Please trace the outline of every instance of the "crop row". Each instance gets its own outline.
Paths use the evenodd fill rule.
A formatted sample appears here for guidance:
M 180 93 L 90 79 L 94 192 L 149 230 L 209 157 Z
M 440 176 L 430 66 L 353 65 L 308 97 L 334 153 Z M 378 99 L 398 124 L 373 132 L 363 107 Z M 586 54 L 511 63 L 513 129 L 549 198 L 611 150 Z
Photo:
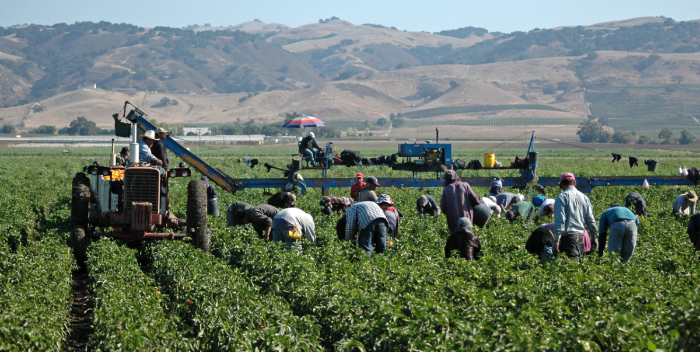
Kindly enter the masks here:
M 29 350 L 50 351 L 58 351 L 64 349 L 66 334 L 64 327 L 69 315 L 71 298 L 71 271 L 73 263 L 70 251 L 60 239 L 49 239 L 41 241 L 33 241 L 26 246 L 19 246 L 13 251 L 7 243 L 0 243 L 0 306 L 3 310 L 0 314 L 0 351 L 25 351 Z
M 695 87 L 682 86 L 680 87 L 671 87 L 676 90 L 668 91 L 662 87 L 617 87 L 591 88 L 586 91 L 586 101 L 593 103 L 645 103 L 663 101 L 697 101 L 700 97 L 700 87 Z
M 567 118 L 544 118 L 522 117 L 520 118 L 494 118 L 482 119 L 460 120 L 407 120 L 403 126 L 411 128 L 420 126 L 443 125 L 481 126 L 512 126 L 535 125 L 575 125 L 580 124 L 583 120 Z
M 152 279 L 144 274 L 136 259 L 137 251 L 110 240 L 102 240 L 92 244 L 89 248 L 87 265 L 90 282 L 90 292 L 94 300 L 93 323 L 94 332 L 89 341 L 90 349 L 98 351 L 109 351 L 122 350 L 126 351 L 149 350 L 192 350 L 191 340 L 180 337 L 177 320 L 164 311 L 164 297 Z
M 186 336 L 195 337 L 195 349 L 200 350 L 229 350 L 233 351 L 272 350 L 321 350 L 318 327 L 310 317 L 295 317 L 286 302 L 279 298 L 263 294 L 241 272 L 230 267 L 210 255 L 194 248 L 190 244 L 177 241 L 162 243 L 148 247 L 147 258 L 151 264 L 151 271 L 155 278 L 161 283 L 169 298 L 169 307 L 181 320 Z
M 406 118 L 411 119 L 424 118 L 444 115 L 470 113 L 509 110 L 535 110 L 558 111 L 564 111 L 549 105 L 527 104 L 513 104 L 511 105 L 479 105 L 457 106 L 450 107 L 432 108 L 407 112 L 402 115 Z

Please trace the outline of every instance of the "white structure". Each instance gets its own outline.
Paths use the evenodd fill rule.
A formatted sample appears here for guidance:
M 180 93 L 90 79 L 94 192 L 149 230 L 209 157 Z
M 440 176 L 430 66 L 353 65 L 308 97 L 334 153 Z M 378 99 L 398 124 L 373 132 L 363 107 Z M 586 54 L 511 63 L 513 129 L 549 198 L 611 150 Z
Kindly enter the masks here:
M 92 83 L 94 84 L 89 84 L 79 85 L 78 84 L 77 89 L 96 89 L 96 84 Z
M 184 127 L 183 130 L 185 136 L 189 134 L 190 132 L 195 134 L 199 136 L 199 135 L 203 135 L 211 132 L 211 129 L 207 127 Z

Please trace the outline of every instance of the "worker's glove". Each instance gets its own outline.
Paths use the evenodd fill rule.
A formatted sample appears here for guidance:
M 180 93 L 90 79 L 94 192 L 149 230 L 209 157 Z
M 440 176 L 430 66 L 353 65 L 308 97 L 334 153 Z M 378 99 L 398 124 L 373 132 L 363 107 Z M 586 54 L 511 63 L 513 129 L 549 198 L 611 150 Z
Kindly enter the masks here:
M 598 247 L 598 239 L 593 239 L 591 242 L 591 246 L 590 253 L 593 253 L 597 251 Z

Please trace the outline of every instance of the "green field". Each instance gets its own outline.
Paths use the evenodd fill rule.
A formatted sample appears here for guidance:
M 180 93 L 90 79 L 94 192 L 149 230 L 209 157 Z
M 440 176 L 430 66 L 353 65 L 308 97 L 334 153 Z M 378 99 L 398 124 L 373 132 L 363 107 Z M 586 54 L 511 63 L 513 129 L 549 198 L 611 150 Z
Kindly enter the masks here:
M 692 117 L 700 118 L 700 87 L 694 86 L 673 86 L 641 86 L 619 87 L 599 87 L 591 88 L 586 91 L 586 99 L 590 104 L 591 113 L 595 116 L 608 118 L 609 125 L 617 131 L 636 131 L 638 135 L 646 134 L 654 138 L 663 127 L 668 127 L 678 133 L 684 129 L 688 129 L 698 136 L 700 132 L 700 123 Z
M 109 240 L 94 241 L 88 251 L 87 274 L 88 298 L 94 306 L 91 318 L 92 330 L 86 338 L 89 350 L 242 350 L 435 351 L 470 350 L 487 351 L 524 350 L 589 351 L 692 350 L 700 345 L 700 255 L 695 253 L 685 231 L 687 218 L 676 218 L 669 213 L 672 200 L 690 187 L 640 187 L 598 187 L 590 194 L 596 218 L 612 203 L 620 203 L 630 191 L 640 192 L 647 201 L 650 216 L 640 224 L 638 245 L 630 263 L 622 264 L 613 256 L 586 256 L 580 265 L 561 258 L 545 265 L 524 250 L 524 244 L 534 226 L 494 219 L 487 228 L 475 230 L 482 242 L 483 256 L 477 263 L 444 258 L 444 244 L 448 235 L 445 217 L 417 219 L 414 200 L 423 193 L 440 198 L 441 188 L 379 188 L 392 196 L 398 209 L 406 216 L 399 241 L 371 259 L 348 243 L 338 241 L 334 228 L 337 215 L 327 217 L 320 213 L 318 188 L 298 197 L 298 206 L 314 216 L 318 239 L 317 247 L 304 242 L 305 254 L 289 253 L 241 228 L 225 228 L 225 217 L 209 218 L 213 232 L 211 253 L 201 252 L 185 241 L 132 244 Z M 58 149 L 21 149 L 0 149 L 0 264 L 0 302 L 4 310 L 0 318 L 0 351 L 65 350 L 75 337 L 69 334 L 72 295 L 70 279 L 78 270 L 68 246 L 72 176 L 93 160 L 108 161 L 102 149 L 75 149 L 71 155 L 62 155 Z M 607 153 L 563 149 L 540 150 L 540 176 L 554 176 L 570 170 L 578 175 L 652 175 L 646 169 L 611 163 Z M 281 165 L 289 160 L 285 149 L 201 150 L 202 158 L 234 177 L 277 177 L 281 174 L 239 164 L 234 157 L 243 154 Z M 674 175 L 679 165 L 698 166 L 695 153 L 629 150 L 617 152 L 660 160 L 658 175 Z M 252 189 L 232 195 L 218 189 L 221 210 L 237 199 L 258 205 L 267 202 L 262 190 Z M 171 182 L 173 213 L 184 218 L 188 178 Z M 402 178 L 408 175 L 375 166 L 361 169 L 367 175 Z M 335 177 L 351 177 L 358 168 L 334 167 L 329 174 Z M 455 150 L 455 157 L 484 159 L 481 150 Z M 494 148 L 498 159 L 509 160 L 519 151 Z M 492 172 L 461 171 L 463 175 L 496 175 Z M 332 189 L 333 195 L 347 195 L 348 189 Z M 384 154 L 387 149 L 371 149 L 366 154 Z M 548 187 L 549 196 L 556 196 L 560 190 Z M 305 171 L 305 178 L 320 175 Z M 512 170 L 499 175 L 514 176 Z

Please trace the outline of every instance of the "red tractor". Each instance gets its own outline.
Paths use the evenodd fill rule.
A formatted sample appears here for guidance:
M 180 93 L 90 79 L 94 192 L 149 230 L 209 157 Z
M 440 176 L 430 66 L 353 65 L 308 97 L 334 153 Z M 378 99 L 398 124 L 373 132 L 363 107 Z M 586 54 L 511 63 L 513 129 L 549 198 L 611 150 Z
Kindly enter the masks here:
M 206 184 L 200 180 L 193 180 L 188 183 L 187 219 L 177 219 L 169 210 L 168 180 L 172 178 L 189 177 L 193 174 L 189 168 L 170 169 L 162 175 L 162 171 L 149 165 L 139 164 L 137 156 L 132 164 L 128 167 L 113 165 L 109 166 L 91 165 L 75 175 L 72 184 L 71 233 L 71 246 L 78 262 L 83 263 L 86 258 L 86 250 L 92 238 L 107 237 L 132 241 L 191 238 L 194 246 L 208 252 L 211 244 L 211 232 L 208 226 Z M 168 233 L 166 229 L 176 230 Z

